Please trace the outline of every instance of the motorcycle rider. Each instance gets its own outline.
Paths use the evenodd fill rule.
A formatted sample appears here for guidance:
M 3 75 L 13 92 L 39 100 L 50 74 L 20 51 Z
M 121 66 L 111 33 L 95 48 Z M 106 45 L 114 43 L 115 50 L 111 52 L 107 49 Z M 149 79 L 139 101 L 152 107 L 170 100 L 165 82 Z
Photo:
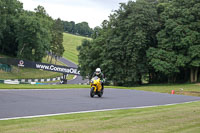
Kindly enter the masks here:
M 96 68 L 96 70 L 93 75 L 92 77 L 98 76 L 96 77 L 100 78 L 101 82 L 100 80 L 102 86 L 102 90 L 104 90 L 104 83 L 105 81 L 104 74 L 102 73 L 100 68 Z

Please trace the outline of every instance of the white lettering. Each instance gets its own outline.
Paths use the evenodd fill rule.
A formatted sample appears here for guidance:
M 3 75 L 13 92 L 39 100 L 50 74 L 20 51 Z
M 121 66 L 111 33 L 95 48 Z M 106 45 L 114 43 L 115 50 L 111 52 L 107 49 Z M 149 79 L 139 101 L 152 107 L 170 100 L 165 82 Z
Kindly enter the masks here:
M 54 70 L 54 66 L 52 64 L 50 67 L 50 70 Z
M 80 70 L 79 72 L 78 70 L 73 68 L 68 68 L 56 67 L 53 65 L 48 66 L 50 65 L 46 65 L 36 64 L 36 68 L 38 69 L 42 69 L 52 71 L 60 72 L 64 73 L 77 74 L 79 75 L 80 74 Z

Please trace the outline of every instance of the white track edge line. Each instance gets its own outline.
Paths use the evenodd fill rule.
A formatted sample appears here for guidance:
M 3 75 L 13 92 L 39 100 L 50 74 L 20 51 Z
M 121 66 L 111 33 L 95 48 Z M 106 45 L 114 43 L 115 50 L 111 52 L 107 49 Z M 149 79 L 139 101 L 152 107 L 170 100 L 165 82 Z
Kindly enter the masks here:
M 28 116 L 20 117 L 6 118 L 0 119 L 0 121 L 6 120 L 10 120 L 23 119 L 33 118 L 44 117 L 55 116 L 62 115 L 75 114 L 90 113 L 97 112 L 112 111 L 119 110 L 134 109 L 138 109 L 149 108 L 153 107 L 168 106 L 175 105 L 179 104 L 184 104 L 196 102 L 200 101 L 200 100 L 196 100 L 196 101 L 183 102 L 183 103 L 180 102 L 180 103 L 167 104 L 159 105 L 146 106 L 136 107 L 132 107 L 118 108 L 108 109 L 96 110 L 84 111 L 74 112 L 62 113 L 52 114 L 40 115 Z

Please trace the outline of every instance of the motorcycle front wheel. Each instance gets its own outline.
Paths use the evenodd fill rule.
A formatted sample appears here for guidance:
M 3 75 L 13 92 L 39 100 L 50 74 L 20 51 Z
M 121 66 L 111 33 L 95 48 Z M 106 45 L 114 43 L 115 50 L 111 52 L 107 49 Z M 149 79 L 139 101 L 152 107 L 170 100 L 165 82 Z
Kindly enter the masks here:
M 94 97 L 95 93 L 94 91 L 94 87 L 92 87 L 90 91 L 90 97 Z

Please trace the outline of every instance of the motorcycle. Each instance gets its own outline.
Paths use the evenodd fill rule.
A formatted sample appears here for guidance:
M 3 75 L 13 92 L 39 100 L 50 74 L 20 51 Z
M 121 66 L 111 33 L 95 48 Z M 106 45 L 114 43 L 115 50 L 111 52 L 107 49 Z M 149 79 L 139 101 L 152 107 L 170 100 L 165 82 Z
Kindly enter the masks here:
M 103 93 L 101 82 L 100 78 L 96 76 L 92 78 L 90 82 L 91 89 L 90 92 L 90 96 L 93 97 L 96 95 L 99 95 L 97 96 L 102 97 Z

